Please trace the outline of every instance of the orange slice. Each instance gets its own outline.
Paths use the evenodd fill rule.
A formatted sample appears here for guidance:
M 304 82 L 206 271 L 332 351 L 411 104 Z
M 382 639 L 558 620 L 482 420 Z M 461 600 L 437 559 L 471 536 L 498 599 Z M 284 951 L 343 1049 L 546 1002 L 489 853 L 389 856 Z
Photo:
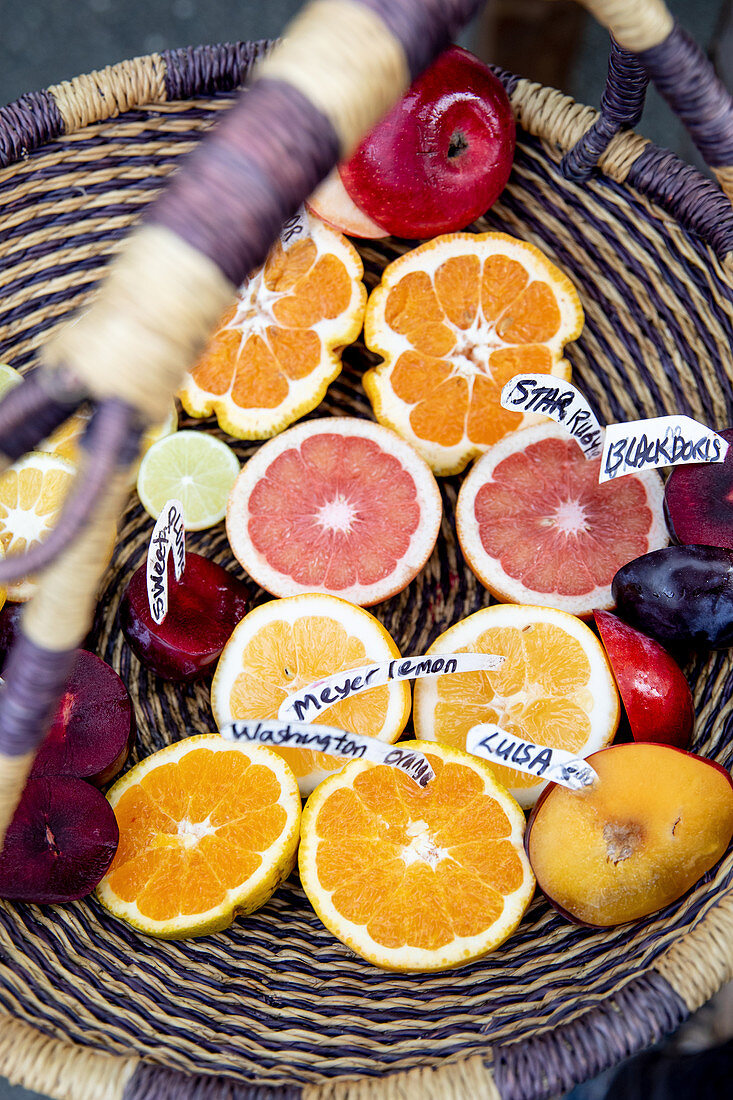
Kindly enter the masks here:
M 467 731 L 479 723 L 495 723 L 509 733 L 544 746 L 563 749 L 584 757 L 610 743 L 617 728 L 620 710 L 617 689 L 602 646 L 588 626 L 574 616 L 558 610 L 534 606 L 506 604 L 484 608 L 452 626 L 435 641 L 427 653 L 463 652 L 492 653 L 506 657 L 500 670 L 447 675 L 416 681 L 413 718 L 417 737 L 465 749 Z M 524 808 L 533 805 L 547 782 L 501 765 L 488 765 Z
M 350 241 L 305 211 L 290 221 L 265 263 L 240 289 L 236 301 L 223 317 L 206 350 L 185 381 L 179 396 L 187 413 L 200 418 L 215 413 L 222 428 L 238 439 L 267 439 L 320 404 L 329 384 L 341 371 L 341 350 L 356 339 L 361 329 L 366 299 L 362 262 Z
M 519 372 L 546 373 L 569 379 L 571 366 L 561 357 L 565 343 L 578 337 L 585 321 L 577 292 L 571 281 L 534 246 L 500 233 L 454 233 L 435 238 L 394 261 L 384 271 L 382 280 L 369 299 L 365 319 L 365 343 L 385 361 L 364 375 L 364 385 L 378 420 L 407 439 L 441 476 L 460 472 L 471 460 L 509 433 L 545 418 L 502 409 L 499 398 L 504 384 Z
M 435 778 L 422 790 L 410 778 L 390 767 L 357 761 L 323 783 L 310 798 L 303 813 L 299 864 L 302 885 L 320 919 L 338 939 L 378 967 L 394 970 L 440 970 L 472 961 L 500 945 L 517 927 L 531 899 L 535 881 L 523 848 L 524 816 L 514 799 L 501 787 L 484 761 L 446 746 L 406 742 L 405 747 L 421 748 L 435 772 Z
M 368 612 L 337 597 L 315 593 L 271 601 L 250 611 L 235 629 L 220 658 L 212 684 L 211 700 L 214 717 L 219 727 L 238 719 L 274 719 L 287 696 L 320 678 L 347 669 L 400 656 L 399 650 L 385 628 Z M 393 744 L 404 728 L 409 717 L 411 698 L 408 683 L 392 681 L 341 701 L 321 711 L 317 721 L 351 732 L 369 735 Z M 308 794 L 322 779 L 343 767 L 345 760 L 307 749 L 273 749 L 286 759 L 296 774 L 302 794 Z
M 294 866 L 300 826 L 300 797 L 293 774 L 283 760 L 266 747 L 254 746 L 236 749 L 217 735 L 200 735 L 172 744 L 140 762 L 112 787 L 107 796 L 114 811 L 120 830 L 119 846 L 111 866 L 97 888 L 98 899 L 111 913 L 150 935 L 170 939 L 201 935 L 228 927 L 237 916 L 251 912 L 263 905 Z

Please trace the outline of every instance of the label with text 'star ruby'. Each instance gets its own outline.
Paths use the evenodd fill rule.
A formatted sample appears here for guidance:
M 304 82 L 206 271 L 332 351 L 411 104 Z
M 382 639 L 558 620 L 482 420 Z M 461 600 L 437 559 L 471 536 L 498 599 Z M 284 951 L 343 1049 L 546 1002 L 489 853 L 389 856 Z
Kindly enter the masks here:
M 494 723 L 481 723 L 471 728 L 467 735 L 466 750 L 491 762 L 515 769 L 543 780 L 554 782 L 574 790 L 580 790 L 593 784 L 598 778 L 597 773 L 585 760 L 567 751 L 536 744 L 509 733 Z
M 173 553 L 174 573 L 177 581 L 181 579 L 185 566 L 185 529 L 183 519 L 183 507 L 180 501 L 171 498 L 164 506 L 155 525 L 148 548 L 146 570 L 148 600 L 151 617 L 156 624 L 162 623 L 168 611 L 168 556 Z
M 603 428 L 582 393 L 569 382 L 546 374 L 532 375 L 516 375 L 503 387 L 500 402 L 503 408 L 512 411 L 541 414 L 562 425 L 569 434 L 575 438 L 587 458 L 594 458 L 600 454 L 603 446 Z

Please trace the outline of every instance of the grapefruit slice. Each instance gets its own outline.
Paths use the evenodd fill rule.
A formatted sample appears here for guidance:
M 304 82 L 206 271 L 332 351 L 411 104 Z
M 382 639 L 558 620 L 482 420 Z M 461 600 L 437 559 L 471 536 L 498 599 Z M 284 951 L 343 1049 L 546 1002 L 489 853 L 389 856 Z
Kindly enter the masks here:
M 655 470 L 599 484 L 600 458 L 587 460 L 576 441 L 558 424 L 546 423 L 511 435 L 495 445 L 477 462 L 462 484 L 457 503 L 456 520 L 458 538 L 467 563 L 484 586 L 501 601 L 547 605 L 587 618 L 595 608 L 606 610 L 614 605 L 610 585 L 617 570 L 632 559 L 669 543 L 664 517 L 662 480 Z
M 313 591 L 329 593 L 363 606 L 373 605 L 404 589 L 423 567 L 435 545 L 441 521 L 442 507 L 440 492 L 428 466 L 412 448 L 387 429 L 366 420 L 336 417 L 309 421 L 292 428 L 262 446 L 246 464 L 233 487 L 227 510 L 227 534 L 235 557 L 254 580 L 269 593 L 282 597 Z
M 501 233 L 456 233 L 436 237 L 386 266 L 379 286 L 370 295 L 364 325 L 366 346 L 383 356 L 384 362 L 364 374 L 363 382 L 378 420 L 408 440 L 440 476 L 459 473 L 467 464 L 508 433 L 541 421 L 543 417 L 502 409 L 499 398 L 504 384 L 519 372 L 546 373 L 569 379 L 571 366 L 562 356 L 564 345 L 579 336 L 585 320 L 577 292 L 571 281 L 534 246 Z

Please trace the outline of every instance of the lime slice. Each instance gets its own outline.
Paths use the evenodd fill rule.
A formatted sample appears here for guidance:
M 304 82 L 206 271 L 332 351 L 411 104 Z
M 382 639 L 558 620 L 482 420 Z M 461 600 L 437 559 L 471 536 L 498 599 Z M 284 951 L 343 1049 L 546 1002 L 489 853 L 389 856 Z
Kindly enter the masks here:
M 240 469 L 239 461 L 231 448 L 217 438 L 200 431 L 184 430 L 165 437 L 152 445 L 141 462 L 137 482 L 137 491 L 144 508 L 156 520 L 167 501 L 172 498 L 180 500 L 183 506 L 185 528 L 189 530 L 201 530 L 212 526 L 224 518 L 229 494 Z
M 7 364 L 0 363 L 0 400 L 11 389 L 18 385 L 22 380 L 22 374 Z

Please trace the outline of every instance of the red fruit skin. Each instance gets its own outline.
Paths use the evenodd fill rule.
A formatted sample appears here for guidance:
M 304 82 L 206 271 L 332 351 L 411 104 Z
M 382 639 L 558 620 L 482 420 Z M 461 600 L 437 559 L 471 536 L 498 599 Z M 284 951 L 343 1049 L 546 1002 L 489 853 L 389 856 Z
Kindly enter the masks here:
M 120 603 L 120 621 L 123 632 L 132 649 L 143 665 L 163 678 L 174 681 L 189 682 L 202 678 L 211 672 L 234 628 L 251 607 L 252 595 L 248 586 L 231 575 L 221 566 L 198 554 L 187 553 L 185 570 L 180 582 L 175 580 L 171 557 L 168 572 L 168 612 L 162 624 L 155 624 L 151 617 L 148 602 L 145 563 L 133 575 Z
M 595 610 L 593 614 L 627 714 L 634 741 L 663 743 L 683 750 L 688 746 L 693 730 L 695 718 L 694 703 L 687 679 L 673 657 L 657 642 L 607 611 Z
M 131 699 L 123 682 L 114 670 L 97 656 L 84 650 L 78 650 L 61 700 L 48 733 L 37 753 L 31 773 L 31 778 L 62 775 L 84 778 L 101 787 L 117 775 L 126 762 L 136 734 L 136 722 Z
M 664 505 L 665 517 L 670 534 L 677 543 L 692 545 L 697 544 L 733 549 L 733 446 L 731 446 L 723 463 L 713 463 L 682 465 L 675 467 L 666 481 Z M 729 444 L 733 444 L 733 428 L 718 432 Z
M 408 238 L 425 238 L 463 229 L 492 206 L 508 182 L 514 156 L 516 133 L 512 107 L 501 83 L 479 59 L 459 47 L 450 47 L 413 83 L 402 100 L 375 127 L 339 171 L 345 187 L 354 202 L 390 234 Z
M 119 838 L 118 826 L 111 807 L 102 792 L 83 780 L 64 776 L 29 779 L 6 836 L 0 857 L 0 897 L 40 904 L 64 903 L 82 898 L 92 891 L 106 872 L 115 854 Z

